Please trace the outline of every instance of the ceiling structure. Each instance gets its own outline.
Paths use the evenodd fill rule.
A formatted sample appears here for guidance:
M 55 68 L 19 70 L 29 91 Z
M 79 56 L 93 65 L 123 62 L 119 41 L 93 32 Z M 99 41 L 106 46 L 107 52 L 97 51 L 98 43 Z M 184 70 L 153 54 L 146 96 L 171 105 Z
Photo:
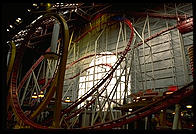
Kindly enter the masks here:
M 38 17 L 45 12 L 58 12 L 62 14 L 64 14 L 63 15 L 67 21 L 68 25 L 70 29 L 74 28 L 75 29 L 81 28 L 81 25 L 87 24 L 89 22 L 97 15 L 103 13 L 114 13 L 125 14 L 133 12 L 144 12 L 146 9 L 159 7 L 160 3 L 107 3 L 41 3 L 37 4 L 27 3 L 6 3 L 3 6 L 4 15 L 6 12 L 6 15 L 4 16 L 4 20 L 6 24 L 7 32 L 7 38 L 5 39 L 9 40 L 10 39 L 22 29 L 27 26 L 31 23 Z M 16 22 L 18 18 L 21 18 L 20 22 Z

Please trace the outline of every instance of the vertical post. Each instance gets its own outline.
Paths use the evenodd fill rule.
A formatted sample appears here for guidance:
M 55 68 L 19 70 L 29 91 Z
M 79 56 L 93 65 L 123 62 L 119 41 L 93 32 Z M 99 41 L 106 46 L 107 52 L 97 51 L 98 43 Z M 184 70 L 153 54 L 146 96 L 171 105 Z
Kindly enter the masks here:
M 57 43 L 59 34 L 60 26 L 57 22 L 58 21 L 56 21 L 53 27 L 52 37 L 51 42 L 51 52 L 55 52 L 54 53 L 56 52 Z
M 181 105 L 177 104 L 175 106 L 175 113 L 173 121 L 173 125 L 172 128 L 173 130 L 178 129 L 179 118 L 180 114 L 180 106 Z
M 144 34 L 147 21 L 147 18 L 146 18 L 143 29 L 142 34 L 143 50 L 143 54 L 144 66 L 144 75 L 145 85 L 145 89 L 147 89 L 147 85 L 146 72 L 146 63 L 145 59 L 146 61 L 145 56 L 145 45 L 144 38 L 145 40 Z
M 144 87 L 143 79 L 142 75 L 142 71 L 141 66 L 139 55 L 139 50 L 140 49 L 136 48 L 137 55 L 139 64 L 138 66 L 139 66 L 140 73 L 141 77 L 142 85 L 143 92 L 145 90 Z
M 160 115 L 160 126 L 164 128 L 166 125 L 166 110 L 161 110 Z
M 179 38 L 181 53 L 181 55 L 183 67 L 184 75 L 184 80 L 185 84 L 189 82 L 189 78 L 188 74 L 186 61 L 185 52 L 183 39 L 181 33 L 180 34 L 179 30 L 177 30 Z
M 171 57 L 173 65 L 171 65 L 172 67 L 172 71 L 173 81 L 173 85 L 176 85 L 176 81 L 175 70 L 175 65 L 174 67 L 175 63 L 174 56 L 174 51 L 171 40 L 172 40 L 171 31 L 169 31 L 169 34 L 168 34 L 170 38 L 169 42 L 170 46 L 170 49 Z M 166 6 L 164 3 L 164 9 L 166 14 Z M 166 26 L 168 29 L 168 23 L 166 19 Z M 173 54 L 173 55 L 172 56 L 172 54 Z
M 62 94 L 64 82 L 65 73 L 67 60 L 68 53 L 69 41 L 69 30 L 67 24 L 63 18 L 61 17 L 63 16 L 58 16 L 59 18 L 62 22 L 62 30 L 63 28 L 62 37 L 62 41 L 63 45 L 62 50 L 62 56 L 61 56 L 59 68 L 57 74 L 58 76 L 57 77 L 58 79 L 56 85 L 56 98 L 54 116 L 54 120 L 53 124 L 55 128 L 59 128 L 60 126 L 60 118 L 62 106 L 61 99 L 62 101 Z
M 145 117 L 145 130 L 149 129 L 148 128 L 148 117 Z
M 151 87 L 154 91 L 155 89 L 155 81 L 154 72 L 154 68 L 153 55 L 151 44 L 150 42 L 152 41 L 149 41 L 150 46 L 149 44 L 150 50 L 150 54 L 151 62 L 152 76 L 152 83 Z M 151 35 L 150 28 L 149 17 L 147 14 L 148 24 L 147 22 L 148 26 L 148 34 L 150 38 Z
M 179 39 L 180 47 L 181 51 L 181 55 L 183 67 L 183 72 L 184 70 L 183 74 L 184 72 L 184 84 L 188 83 L 189 79 L 187 66 L 186 61 L 185 52 L 183 39 L 181 34 L 178 29 L 177 31 Z M 176 4 L 175 2 L 176 16 L 178 16 Z

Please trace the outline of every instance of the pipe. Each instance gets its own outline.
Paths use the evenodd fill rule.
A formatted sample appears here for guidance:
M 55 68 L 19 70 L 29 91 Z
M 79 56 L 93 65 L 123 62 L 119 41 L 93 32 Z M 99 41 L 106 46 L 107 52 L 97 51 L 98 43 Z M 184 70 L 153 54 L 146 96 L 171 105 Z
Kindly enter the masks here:
M 185 15 L 180 15 L 176 16 L 175 14 L 168 14 L 164 13 L 163 15 L 163 13 L 159 13 L 145 12 L 130 12 L 132 13 L 128 13 L 131 14 L 133 16 L 141 16 L 139 17 L 143 16 L 147 16 L 148 15 L 150 17 L 158 18 L 165 19 L 177 19 L 175 20 L 179 19 L 184 20 L 188 17 Z

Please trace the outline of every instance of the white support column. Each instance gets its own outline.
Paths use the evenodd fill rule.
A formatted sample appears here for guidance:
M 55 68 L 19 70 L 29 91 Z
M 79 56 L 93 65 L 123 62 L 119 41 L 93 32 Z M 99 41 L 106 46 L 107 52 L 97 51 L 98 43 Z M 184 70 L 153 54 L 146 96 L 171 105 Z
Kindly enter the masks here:
M 60 26 L 56 21 L 53 27 L 52 37 L 51 42 L 51 52 L 54 52 L 55 54 L 56 51 L 58 38 L 59 34 Z
M 173 121 L 173 125 L 172 128 L 173 130 L 178 129 L 179 118 L 180 114 L 180 106 L 181 105 L 177 104 L 175 106 L 175 113 Z
M 148 117 L 145 117 L 145 130 L 149 129 L 148 128 Z

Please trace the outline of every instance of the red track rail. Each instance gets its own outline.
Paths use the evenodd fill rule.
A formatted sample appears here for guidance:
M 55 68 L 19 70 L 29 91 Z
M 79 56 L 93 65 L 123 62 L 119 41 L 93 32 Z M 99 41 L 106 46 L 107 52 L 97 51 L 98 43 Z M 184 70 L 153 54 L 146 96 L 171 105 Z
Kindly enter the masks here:
M 15 59 L 13 71 L 11 79 L 10 90 L 11 98 L 11 102 L 12 108 L 18 120 L 22 121 L 23 123 L 28 125 L 34 128 L 44 129 L 48 129 L 48 127 L 39 125 L 40 124 L 35 123 L 26 116 L 22 110 L 20 106 L 19 100 L 18 99 L 17 84 L 18 70 L 20 66 L 21 61 L 24 54 L 24 50 L 26 46 L 24 45 L 27 45 L 29 40 L 32 35 L 32 34 L 35 30 L 35 27 L 38 26 L 39 22 L 42 21 L 47 18 L 53 17 L 57 19 L 57 20 L 62 22 L 61 24 L 62 28 L 66 28 L 67 25 L 66 24 L 63 19 L 63 17 L 57 14 L 55 14 L 51 13 L 46 15 L 44 19 L 44 17 L 38 21 L 37 21 L 33 27 L 33 29 L 31 29 L 25 38 L 24 42 L 23 43 L 18 50 L 16 56 L 17 58 Z M 62 34 L 63 38 L 67 37 L 67 33 L 64 33 Z M 64 38 L 63 43 L 64 44 L 66 44 L 67 41 Z M 68 49 L 63 46 L 63 48 L 62 52 L 66 49 Z M 66 31 L 64 32 L 67 32 L 67 28 Z M 65 54 L 64 56 L 66 56 Z
M 131 36 L 130 40 L 126 48 L 124 49 L 126 50 L 118 53 L 122 54 L 122 55 L 119 59 L 115 64 L 113 69 L 109 71 L 109 73 L 108 74 L 104 76 L 104 80 L 106 81 L 115 70 L 122 61 L 129 50 L 130 50 L 130 46 L 133 36 Z M 145 38 L 145 42 L 146 42 L 160 35 L 165 32 L 173 29 L 177 27 L 178 26 L 175 26 L 171 27 L 156 34 L 146 39 Z M 82 101 L 77 101 L 79 102 L 74 102 L 72 106 L 66 109 L 63 113 L 65 113 L 73 109 L 70 108 L 73 108 L 82 102 Z M 86 32 L 76 40 L 74 41 L 77 42 L 84 37 L 87 33 L 92 31 L 93 30 L 97 27 L 99 26 L 97 25 L 91 29 L 90 30 Z M 102 84 L 103 86 L 104 81 L 101 81 L 92 88 L 94 89 L 98 89 Z M 93 90 L 93 91 L 91 91 L 88 95 L 84 96 L 83 100 L 84 102 L 85 98 L 88 98 L 91 94 L 92 96 L 92 92 L 97 90 Z M 130 28 L 130 26 L 132 27 L 130 22 L 126 19 L 124 21 Z M 41 127 L 39 128 L 46 128 L 38 125 L 37 126 L 37 128 Z M 137 46 L 134 47 L 136 47 L 140 45 L 142 45 L 141 41 Z M 12 93 L 14 94 L 18 94 L 17 93 L 13 91 Z M 15 108 L 18 108 L 17 104 L 16 106 L 15 104 Z M 23 54 L 19 54 L 20 57 Z M 108 23 L 102 23 L 105 24 L 110 24 Z M 12 73 L 15 74 L 16 76 L 18 75 L 14 73 L 16 72 Z M 27 119 L 23 118 L 26 120 L 29 120 Z M 133 30 L 134 29 L 130 30 L 133 31 Z M 37 125 L 33 124 L 34 125 L 36 126 Z M 70 63 L 70 65 L 69 68 L 71 65 Z M 13 79 L 15 78 L 14 76 Z M 14 80 L 13 82 L 15 83 Z M 84 58 L 83 56 L 82 58 Z M 75 64 L 74 62 L 73 64 Z M 11 88 L 13 88 L 12 86 Z M 15 86 L 14 88 L 16 88 Z M 21 111 L 22 113 L 22 110 Z M 25 121 L 24 122 L 25 124 Z
M 115 120 L 110 121 L 103 123 L 97 124 L 93 126 L 81 128 L 84 129 L 109 129 L 117 127 L 121 127 L 121 126 L 134 121 L 150 115 L 168 107 L 175 104 L 180 103 L 181 100 L 189 96 L 193 93 L 193 88 L 191 87 L 192 88 L 188 88 L 193 85 L 193 82 L 190 83 L 180 89 L 176 91 L 172 94 L 167 96 L 164 96 L 160 99 L 155 102 L 152 103 L 135 111 L 130 114 L 123 116 L 122 117 Z
M 123 51 L 121 56 L 113 66 L 113 68 L 109 70 L 107 74 L 95 85 L 81 98 L 78 99 L 70 105 L 65 109 L 64 110 L 62 113 L 62 115 L 71 111 L 85 100 L 89 97 L 103 85 L 107 80 L 107 79 L 111 77 L 117 68 L 121 63 L 125 57 L 128 52 L 130 48 L 131 43 L 134 35 L 134 31 L 131 23 L 128 19 L 124 19 L 124 22 L 128 25 L 131 30 L 130 38 L 128 43 L 127 46 L 124 51 Z

